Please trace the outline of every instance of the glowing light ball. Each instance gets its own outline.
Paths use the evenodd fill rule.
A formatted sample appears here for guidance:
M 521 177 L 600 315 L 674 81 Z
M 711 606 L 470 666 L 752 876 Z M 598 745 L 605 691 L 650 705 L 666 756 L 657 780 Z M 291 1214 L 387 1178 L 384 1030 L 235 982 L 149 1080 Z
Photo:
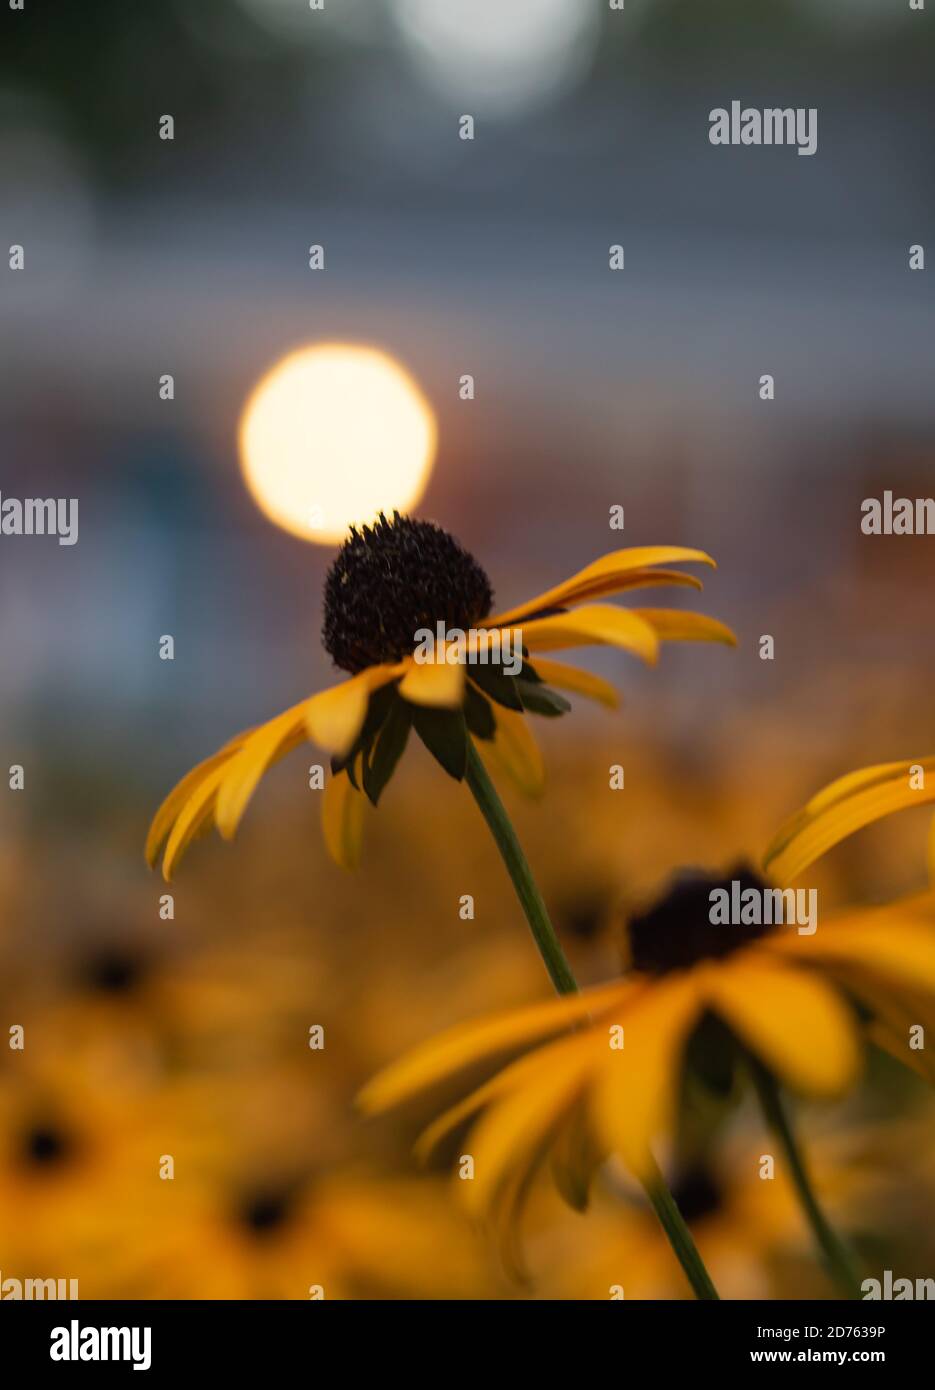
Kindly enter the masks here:
M 433 466 L 437 435 L 434 413 L 412 377 L 391 356 L 372 348 L 353 344 L 326 343 L 297 350 L 281 360 L 260 380 L 246 403 L 240 423 L 239 442 L 243 475 L 254 500 L 268 518 L 294 535 L 326 545 L 344 539 L 350 525 L 371 522 L 379 512 L 407 511 L 421 499 Z

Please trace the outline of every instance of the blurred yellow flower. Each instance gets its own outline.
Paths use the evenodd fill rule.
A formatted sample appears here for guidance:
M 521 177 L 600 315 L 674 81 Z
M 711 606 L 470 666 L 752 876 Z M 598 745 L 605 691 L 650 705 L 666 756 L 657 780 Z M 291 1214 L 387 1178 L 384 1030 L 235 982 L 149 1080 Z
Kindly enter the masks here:
M 552 590 L 492 617 L 492 589 L 482 568 L 451 536 L 433 524 L 398 516 L 351 533 L 332 566 L 325 585 L 324 646 L 351 679 L 304 700 L 273 720 L 240 734 L 183 778 L 156 812 L 145 850 L 151 866 L 163 850 L 163 873 L 168 880 L 194 836 L 214 822 L 223 837 L 231 839 L 262 776 L 271 765 L 308 737 L 332 755 L 332 771 L 322 798 L 323 833 L 331 856 L 343 867 L 354 867 L 359 857 L 365 799 L 376 805 L 404 750 L 411 728 L 450 775 L 463 779 L 472 740 L 478 740 L 526 792 L 536 792 L 543 780 L 541 757 L 523 715 L 557 716 L 570 707 L 558 691 L 566 691 L 614 705 L 614 688 L 599 677 L 552 660 L 541 654 L 584 645 L 612 645 L 654 663 L 662 640 L 694 640 L 735 643 L 729 628 L 704 615 L 665 609 L 622 609 L 594 600 L 637 588 L 662 585 L 701 586 L 697 578 L 663 566 L 687 562 L 713 564 L 704 552 L 672 546 L 639 547 L 607 554 Z M 459 656 L 453 643 L 427 662 L 415 659 L 419 631 L 435 632 L 438 623 L 448 631 L 474 635 Z M 483 658 L 512 642 L 523 648 L 515 676 Z
M 671 1133 L 687 1041 L 712 1014 L 744 1054 L 801 1095 L 820 1097 L 838 1096 L 857 1079 L 869 1014 L 874 1040 L 887 1042 L 911 1065 L 910 1024 L 935 1020 L 935 899 L 911 898 L 883 908 L 845 910 L 828 916 L 814 934 L 738 921 L 712 923 L 710 906 L 717 882 L 697 877 L 676 883 L 663 902 L 630 923 L 631 972 L 626 978 L 562 999 L 509 1012 L 452 1029 L 389 1066 L 364 1088 L 359 1101 L 368 1113 L 381 1112 L 471 1069 L 493 1072 L 492 1077 L 436 1120 L 421 1137 L 416 1151 L 424 1158 L 459 1125 L 473 1124 L 465 1145 L 473 1160 L 473 1180 L 460 1185 L 469 1210 L 500 1225 L 513 1223 L 536 1167 L 550 1154 L 559 1187 L 573 1204 L 583 1205 L 592 1173 L 610 1154 L 618 1154 L 641 1180 L 650 1181 L 655 1170 L 652 1144 Z M 760 881 L 749 875 L 731 880 L 753 889 Z M 495 1070 L 506 1056 L 523 1053 L 503 1070 Z
M 269 1065 L 228 1078 L 193 1075 L 132 1093 L 62 1062 L 51 1068 L 28 1062 L 0 1085 L 0 1224 L 5 1276 L 77 1279 L 81 1298 L 287 1299 L 370 1297 L 493 1297 L 504 1291 L 483 1244 L 451 1199 L 446 1184 L 399 1178 L 370 1163 L 366 1170 L 338 1160 L 346 1141 L 333 1110 L 303 1076 Z M 448 1253 L 445 1262 L 436 1259 L 439 1241 Z
M 462 1298 L 493 1296 L 504 1291 L 476 1234 L 450 1200 L 446 1184 L 364 1173 L 293 1179 L 259 1171 L 233 1181 L 206 1183 L 203 1176 L 183 1187 L 135 1247 L 126 1251 L 120 1276 L 122 1285 L 151 1291 L 147 1296 L 189 1299 L 245 1299 Z M 438 1260 L 439 1247 L 445 1250 L 445 1260 Z

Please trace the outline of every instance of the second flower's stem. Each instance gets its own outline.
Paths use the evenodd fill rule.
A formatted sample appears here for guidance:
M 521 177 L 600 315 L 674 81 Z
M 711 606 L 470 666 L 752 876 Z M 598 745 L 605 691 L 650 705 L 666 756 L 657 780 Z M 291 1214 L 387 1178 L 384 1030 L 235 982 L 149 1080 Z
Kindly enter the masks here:
M 705 1300 L 720 1300 L 716 1289 L 674 1198 L 660 1171 L 655 1167 L 654 1173 L 645 1184 L 645 1190 L 657 1217 L 698 1299 Z
M 803 1157 L 783 1105 L 775 1078 L 756 1059 L 750 1058 L 750 1065 L 764 1117 L 784 1149 L 793 1182 L 814 1237 L 824 1257 L 830 1272 L 846 1297 L 853 1299 L 863 1298 L 859 1276 L 850 1253 L 829 1223 L 819 1205 L 810 1181 Z
M 471 739 L 468 738 L 466 781 L 493 836 L 510 876 L 531 931 L 554 986 L 559 994 L 570 994 L 578 991 L 577 982 L 560 944 L 539 891 L 508 815 Z M 661 1173 L 657 1170 L 645 1185 L 647 1195 L 697 1298 L 714 1301 L 719 1297 L 689 1230 Z

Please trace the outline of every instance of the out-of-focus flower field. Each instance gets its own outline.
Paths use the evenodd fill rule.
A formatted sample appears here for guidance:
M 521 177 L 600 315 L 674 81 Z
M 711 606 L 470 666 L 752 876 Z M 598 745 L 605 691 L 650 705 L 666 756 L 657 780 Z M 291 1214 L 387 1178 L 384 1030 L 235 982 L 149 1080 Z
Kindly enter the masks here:
M 414 1167 L 409 1147 L 427 1113 L 366 1122 L 355 1112 L 354 1093 L 380 1066 L 454 1022 L 548 996 L 547 980 L 468 796 L 425 758 L 410 758 L 369 829 L 366 862 L 357 876 L 342 875 L 325 857 L 300 754 L 269 779 L 234 848 L 213 840 L 195 849 L 178 881 L 167 887 L 144 873 L 137 841 L 149 807 L 123 808 L 57 847 L 58 875 L 45 874 L 49 840 L 27 828 L 3 857 L 2 1019 L 25 1030 L 25 1049 L 0 1052 L 0 1222 L 4 1276 L 78 1278 L 82 1297 L 185 1298 L 425 1298 L 608 1298 L 617 1286 L 629 1297 L 684 1298 L 685 1279 L 632 1180 L 611 1164 L 584 1215 L 566 1209 L 544 1175 L 523 1221 L 523 1270 L 507 1269 L 495 1241 L 463 1216 L 449 1151 L 429 1173 Z M 763 726 L 739 762 L 718 732 L 694 760 L 663 756 L 648 743 L 646 722 L 625 710 L 575 735 L 545 738 L 551 776 L 543 805 L 510 804 L 575 969 L 585 983 L 610 977 L 622 961 L 625 919 L 680 866 L 722 867 L 759 852 L 775 825 L 815 782 L 804 767 L 772 754 L 793 731 Z M 923 1084 L 879 1055 L 863 1088 L 844 1104 L 800 1111 L 819 1193 L 829 1212 L 874 1268 L 923 1277 L 935 1253 L 925 1212 L 933 1197 L 935 1114 Z M 748 1103 L 717 1114 L 708 1106 L 686 1121 L 675 1192 L 724 1297 L 830 1297 L 787 1180 L 759 1181 L 758 1164 L 771 1145 Z M 921 874 L 923 826 L 908 819 L 896 834 L 887 822 L 828 858 L 822 883 L 827 902 L 900 885 Z M 626 748 L 627 796 L 608 793 L 605 769 Z M 475 920 L 461 920 L 459 900 L 474 893 Z M 172 892 L 175 917 L 160 917 L 160 895 Z M 309 1047 L 310 1030 L 321 1027 L 324 1046 Z

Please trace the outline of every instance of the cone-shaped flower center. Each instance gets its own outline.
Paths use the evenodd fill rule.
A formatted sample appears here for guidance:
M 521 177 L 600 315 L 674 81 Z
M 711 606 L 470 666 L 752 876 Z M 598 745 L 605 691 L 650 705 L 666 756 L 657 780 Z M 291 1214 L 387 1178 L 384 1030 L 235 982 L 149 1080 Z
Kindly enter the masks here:
M 694 872 L 680 875 L 661 899 L 646 912 L 630 920 L 628 929 L 632 969 L 656 975 L 687 968 L 706 958 L 721 958 L 770 931 L 771 925 L 764 925 L 764 912 L 756 910 L 756 900 L 762 901 L 768 886 L 745 865 L 740 865 L 725 879 Z
M 389 522 L 382 513 L 374 525 L 351 529 L 325 580 L 323 642 L 337 666 L 353 674 L 373 665 L 400 660 L 415 649 L 420 628 L 435 632 L 438 621 L 466 632 L 489 615 L 494 597 L 488 578 L 476 561 L 451 535 L 433 523 L 395 515 Z

